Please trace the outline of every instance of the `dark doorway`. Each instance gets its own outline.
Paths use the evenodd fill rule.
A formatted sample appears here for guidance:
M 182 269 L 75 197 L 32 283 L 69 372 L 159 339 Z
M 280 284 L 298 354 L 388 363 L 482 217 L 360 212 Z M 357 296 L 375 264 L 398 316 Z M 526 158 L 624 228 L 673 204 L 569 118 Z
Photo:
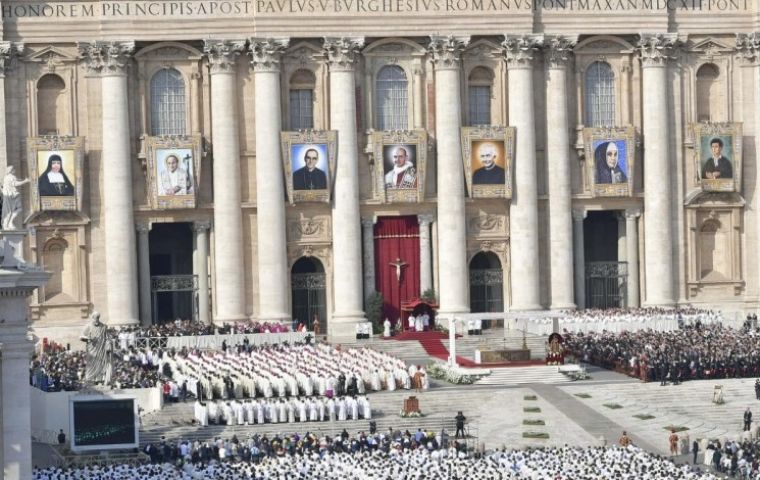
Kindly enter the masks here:
M 197 282 L 193 272 L 193 232 L 190 223 L 159 223 L 152 226 L 149 236 L 151 284 L 152 300 L 152 315 L 154 325 L 178 319 L 186 320 L 197 319 L 197 308 L 195 304 L 197 287 Z
M 503 271 L 501 263 L 497 255 L 491 252 L 480 252 L 473 257 L 470 263 L 469 269 L 470 289 L 470 308 L 472 313 L 481 312 L 504 312 L 503 293 Z
M 313 257 L 303 257 L 296 261 L 291 270 L 292 308 L 292 315 L 294 320 L 305 324 L 309 330 L 313 330 L 312 323 L 316 315 L 319 319 L 321 333 L 327 331 L 326 299 L 326 278 L 324 268 L 321 262 Z
M 619 211 L 589 211 L 584 222 L 584 244 L 586 291 L 586 308 L 598 308 L 603 309 L 624 307 L 626 303 L 627 269 L 627 263 L 620 261 L 618 251 L 619 229 Z

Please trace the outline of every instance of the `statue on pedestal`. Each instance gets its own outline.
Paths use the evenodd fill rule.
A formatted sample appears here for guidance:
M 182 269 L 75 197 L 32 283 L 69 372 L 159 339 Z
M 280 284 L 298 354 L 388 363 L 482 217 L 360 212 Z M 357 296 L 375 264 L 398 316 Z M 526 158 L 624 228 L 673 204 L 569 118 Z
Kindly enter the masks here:
M 14 175 L 14 166 L 8 166 L 2 184 L 2 213 L 1 218 L 2 222 L 0 227 L 4 230 L 21 230 L 20 220 L 22 209 L 19 187 L 30 182 L 29 179 L 20 180 Z
M 86 365 L 85 382 L 93 384 L 98 383 L 109 384 L 111 375 L 111 350 L 106 325 L 100 321 L 100 314 L 94 311 L 90 317 L 90 321 L 83 331 L 80 339 L 86 343 Z

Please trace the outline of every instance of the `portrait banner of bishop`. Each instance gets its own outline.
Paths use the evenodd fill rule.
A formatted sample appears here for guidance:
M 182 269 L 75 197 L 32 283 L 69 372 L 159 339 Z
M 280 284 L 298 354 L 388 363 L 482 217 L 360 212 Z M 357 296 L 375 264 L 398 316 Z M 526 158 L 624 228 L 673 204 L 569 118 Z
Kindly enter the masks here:
M 33 211 L 80 211 L 82 203 L 82 179 L 84 155 L 84 137 L 56 136 L 45 136 L 27 138 L 27 157 L 31 182 L 32 206 Z
M 306 130 L 302 131 L 281 132 L 283 168 L 285 173 L 286 186 L 289 203 L 294 204 L 305 202 L 330 202 L 337 155 L 337 131 Z
M 698 123 L 692 125 L 695 142 L 695 171 L 697 172 L 699 184 L 704 191 L 730 192 L 738 191 L 741 185 L 742 147 L 742 123 Z
M 634 168 L 636 155 L 635 148 L 635 131 L 633 126 L 625 126 L 623 127 L 603 127 L 587 128 L 583 129 L 586 162 L 593 196 L 598 197 L 627 197 L 632 195 L 634 182 Z
M 376 198 L 386 203 L 420 202 L 424 200 L 427 151 L 427 133 L 423 130 L 374 131 L 371 138 L 374 160 L 374 178 L 373 185 Z
M 200 172 L 201 136 L 171 136 L 147 137 L 146 141 L 148 160 L 148 166 L 147 170 L 151 204 L 155 209 L 182 209 L 195 208 Z
M 468 192 L 471 198 L 512 198 L 512 167 L 514 155 L 516 128 L 512 127 L 483 126 L 481 127 L 463 127 L 461 131 L 463 163 Z

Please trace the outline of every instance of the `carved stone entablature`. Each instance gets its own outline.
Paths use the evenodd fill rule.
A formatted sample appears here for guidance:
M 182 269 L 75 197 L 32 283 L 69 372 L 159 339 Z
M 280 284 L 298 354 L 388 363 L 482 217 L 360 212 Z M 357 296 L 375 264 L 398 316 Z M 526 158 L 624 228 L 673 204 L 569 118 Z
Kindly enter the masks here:
M 268 38 L 264 39 L 250 38 L 249 50 L 252 58 L 251 63 L 255 71 L 266 72 L 279 72 L 280 66 L 283 54 L 289 45 L 289 39 L 285 38 Z
M 446 36 L 431 36 L 428 50 L 430 52 L 433 62 L 435 68 L 440 70 L 445 69 L 458 69 L 460 62 L 462 52 L 470 40 L 470 36 L 459 36 L 450 35 Z
M 509 68 L 532 68 L 532 62 L 536 53 L 544 44 L 544 36 L 541 34 L 530 34 L 528 35 L 506 35 L 504 41 L 500 44 L 503 48 L 503 54 Z
M 504 237 L 508 238 L 508 222 L 507 218 L 501 215 L 491 214 L 484 214 L 470 218 L 467 224 L 468 236 L 479 237 L 492 237 L 496 236 L 504 238 Z
M 641 34 L 637 43 L 637 47 L 644 67 L 665 66 L 667 61 L 675 58 L 675 50 L 681 43 L 677 35 L 672 33 L 659 33 L 655 34 Z
M 322 263 L 326 270 L 330 267 L 332 260 L 331 246 L 328 244 L 306 244 L 302 245 L 290 244 L 288 247 L 288 259 L 289 265 L 293 265 L 299 258 L 304 257 L 310 258 L 313 257 L 319 259 Z
M 352 71 L 355 67 L 356 62 L 358 58 L 360 50 L 364 45 L 364 37 L 341 37 L 339 38 L 325 37 L 323 47 L 326 60 L 327 59 L 330 69 L 334 71 Z
M 309 242 L 320 241 L 325 241 L 329 242 L 330 231 L 329 226 L 329 219 L 326 217 L 313 217 L 309 218 L 301 218 L 297 220 L 288 221 L 288 237 L 290 242 L 300 242 L 307 239 Z
M 736 35 L 736 47 L 740 57 L 746 62 L 750 64 L 756 64 L 760 63 L 760 32 L 753 32 L 749 33 L 741 33 Z
M 544 56 L 547 67 L 552 68 L 564 68 L 572 57 L 573 49 L 577 43 L 578 39 L 578 35 L 554 35 L 546 37 L 544 45 Z
M 704 59 L 711 61 L 716 58 L 727 56 L 732 54 L 736 51 L 736 47 L 731 45 L 727 45 L 721 41 L 713 38 L 707 38 L 696 42 L 690 42 L 684 45 L 684 50 L 689 53 L 695 54 Z
M 700 189 L 695 189 L 687 194 L 684 204 L 687 208 L 701 208 L 714 207 L 725 208 L 729 207 L 734 208 L 742 208 L 746 205 L 746 201 L 739 193 L 733 192 L 714 192 L 704 191 Z
M 490 239 L 488 240 L 469 240 L 467 247 L 467 254 L 468 264 L 474 256 L 481 252 L 488 252 L 496 254 L 500 261 L 505 272 L 509 271 L 509 239 Z
M 74 65 L 78 61 L 76 54 L 59 47 L 53 46 L 47 46 L 39 50 L 30 52 L 22 59 L 26 63 L 38 64 L 43 66 L 47 73 L 52 73 L 66 65 Z
M 130 59 L 135 49 L 135 41 L 97 41 L 90 43 L 77 43 L 80 58 L 85 61 L 88 71 L 102 75 L 124 75 Z
M 236 59 L 244 50 L 245 44 L 245 40 L 215 40 L 209 39 L 204 41 L 204 46 L 203 51 L 208 59 L 212 74 L 217 73 L 223 73 L 233 71 L 236 64 Z

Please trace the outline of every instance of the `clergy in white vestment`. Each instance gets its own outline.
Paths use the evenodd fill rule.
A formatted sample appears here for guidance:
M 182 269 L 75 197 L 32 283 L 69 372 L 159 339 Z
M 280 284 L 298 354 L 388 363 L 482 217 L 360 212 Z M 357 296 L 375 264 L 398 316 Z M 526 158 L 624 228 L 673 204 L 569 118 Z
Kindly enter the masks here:
M 368 420 L 372 418 L 371 410 L 371 406 L 368 397 L 361 397 L 360 400 L 359 400 L 362 406 L 362 414 L 364 418 Z
M 237 424 L 239 425 L 243 425 L 246 423 L 245 412 L 243 406 L 240 402 L 236 401 L 233 402 L 233 407 L 235 411 L 237 418 Z
M 207 407 L 209 420 L 214 423 L 219 423 L 219 412 L 217 403 L 213 401 L 209 401 Z
M 422 317 L 421 315 L 418 315 L 415 320 L 415 331 L 418 332 L 422 332 L 424 329 Z
M 386 317 L 383 324 L 383 337 L 387 338 L 391 337 L 391 324 L 388 318 Z
M 378 371 L 376 370 L 371 374 L 370 381 L 370 386 L 373 391 L 380 391 L 382 388 L 381 379 Z
M 253 425 L 255 422 L 255 410 L 253 402 L 249 400 L 244 403 L 245 417 L 245 425 Z
M 326 410 L 326 405 L 324 400 L 322 399 L 317 400 L 318 419 L 320 422 L 325 420 Z
M 269 421 L 272 423 L 279 423 L 279 417 L 278 404 L 274 401 L 270 401 L 268 410 L 269 414 Z
M 254 405 L 256 413 L 256 421 L 258 424 L 262 424 L 266 422 L 264 400 L 261 400 Z
M 195 416 L 201 426 L 208 426 L 208 411 L 205 405 L 201 404 L 197 399 L 194 406 Z
M 423 327 L 425 331 L 429 330 L 430 323 L 429 322 L 430 318 L 428 314 L 426 313 L 425 312 L 422 316 Z
M 278 414 L 279 421 L 280 423 L 284 423 L 288 422 L 288 409 L 286 403 L 282 400 L 279 401 L 281 402 L 277 404 L 278 406 Z
M 296 420 L 295 416 L 296 410 L 292 402 L 286 400 L 285 404 L 287 409 L 287 419 L 288 423 L 294 423 Z
M 388 370 L 386 377 L 387 390 L 390 391 L 395 391 L 396 387 L 396 384 L 394 375 L 393 370 Z
M 357 401 L 355 398 L 351 398 L 350 397 L 349 402 L 351 417 L 352 420 L 358 420 L 359 418 L 359 406 Z
M 330 398 L 327 403 L 326 407 L 327 407 L 328 418 L 331 422 L 335 421 L 337 417 L 336 406 L 335 400 L 332 398 Z
M 343 421 L 347 420 L 347 409 L 346 402 L 341 398 L 339 398 L 336 402 L 336 407 L 338 411 L 338 419 L 339 421 Z
M 414 316 L 412 315 L 411 314 L 408 318 L 407 322 L 408 324 L 408 330 L 410 331 L 414 331 L 415 329 L 416 320 Z
M 299 399 L 298 403 L 299 419 L 299 421 L 303 422 L 308 421 L 307 412 L 307 405 L 305 401 L 300 401 Z
M 316 401 L 313 399 L 311 399 L 308 404 L 309 412 L 309 421 L 318 421 L 319 419 L 319 413 L 317 407 Z

